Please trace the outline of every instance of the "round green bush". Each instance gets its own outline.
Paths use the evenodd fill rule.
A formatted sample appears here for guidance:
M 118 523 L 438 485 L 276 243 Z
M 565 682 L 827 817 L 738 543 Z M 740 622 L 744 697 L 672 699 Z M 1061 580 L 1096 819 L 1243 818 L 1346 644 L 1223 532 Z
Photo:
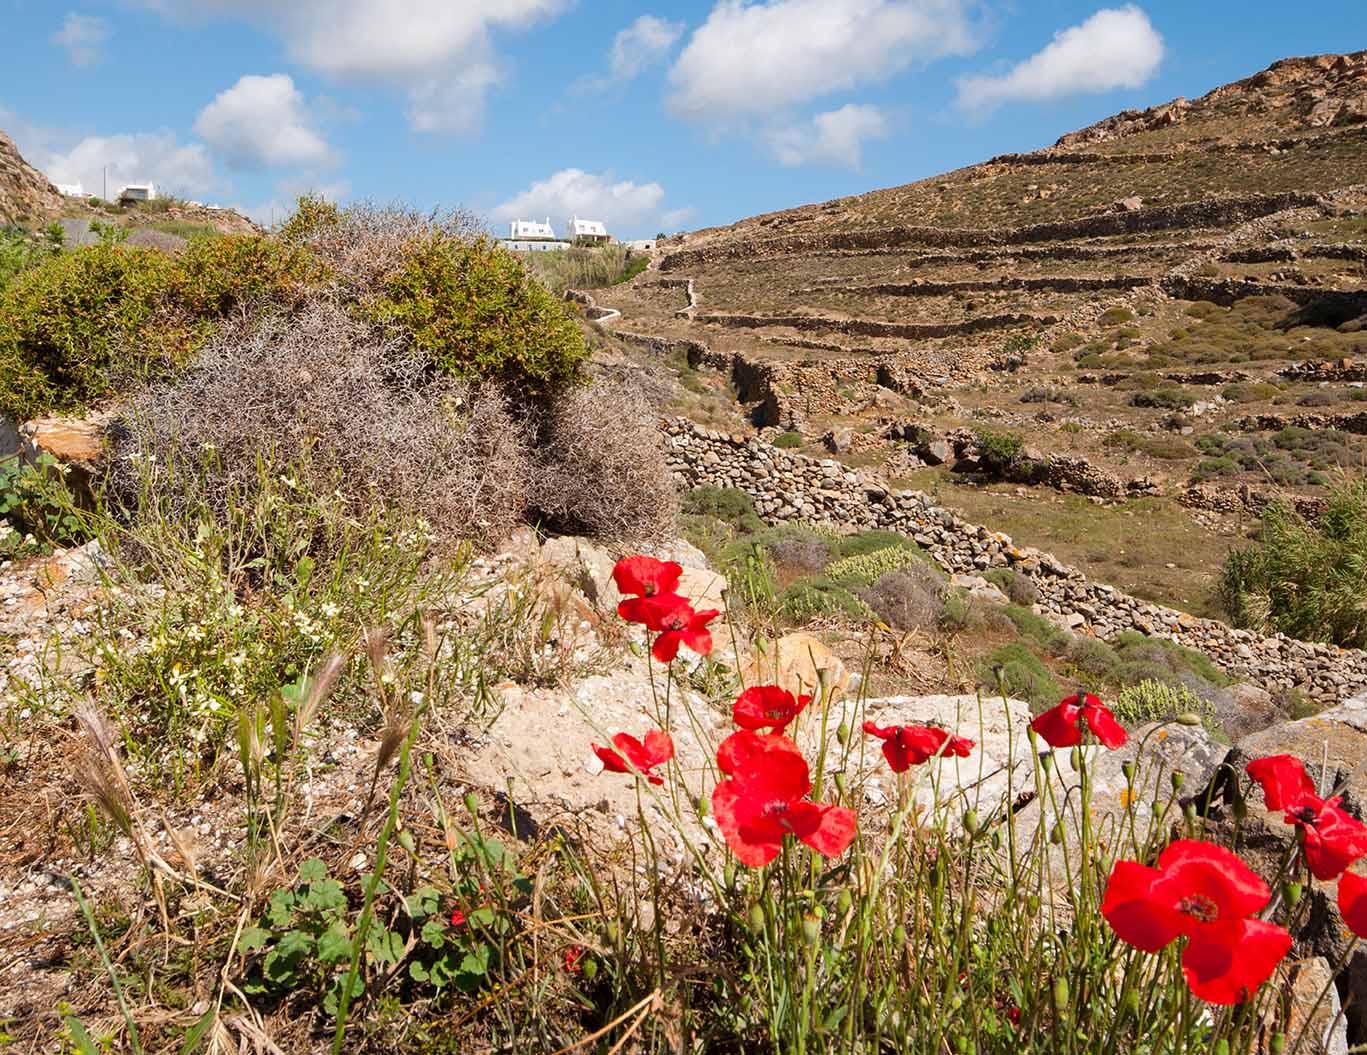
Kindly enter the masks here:
M 773 441 L 773 446 L 777 448 L 786 449 L 800 448 L 804 443 L 802 435 L 795 431 L 787 431 L 776 437 Z

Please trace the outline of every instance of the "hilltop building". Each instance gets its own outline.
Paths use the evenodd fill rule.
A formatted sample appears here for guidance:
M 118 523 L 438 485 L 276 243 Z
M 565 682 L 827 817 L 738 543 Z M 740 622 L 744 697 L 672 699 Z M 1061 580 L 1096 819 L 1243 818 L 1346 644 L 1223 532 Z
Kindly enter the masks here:
M 567 237 L 576 246 L 608 244 L 613 240 L 602 222 L 582 219 L 575 216 L 570 219 L 567 224 Z
M 513 220 L 510 224 L 509 236 L 501 241 L 505 249 L 522 252 L 555 251 L 570 248 L 570 242 L 558 239 L 548 217 L 544 223 L 526 220 Z
M 119 192 L 118 200 L 121 205 L 127 205 L 155 200 L 157 196 L 154 184 L 150 183 L 143 184 L 130 184 L 126 186 Z

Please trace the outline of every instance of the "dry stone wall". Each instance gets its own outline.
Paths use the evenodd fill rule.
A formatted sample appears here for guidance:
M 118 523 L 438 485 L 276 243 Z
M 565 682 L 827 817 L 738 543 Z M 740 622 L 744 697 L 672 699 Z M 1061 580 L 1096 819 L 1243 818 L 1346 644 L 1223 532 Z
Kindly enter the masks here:
M 916 491 L 892 491 L 829 459 L 814 459 L 780 450 L 758 439 L 719 432 L 680 418 L 663 423 L 666 457 L 679 485 L 686 488 L 706 485 L 738 489 L 752 496 L 759 516 L 771 523 L 802 521 L 827 524 L 846 531 L 885 527 L 912 536 L 950 573 L 979 573 L 995 567 L 1012 567 L 1031 577 L 1039 589 L 1039 608 L 1077 631 L 1107 640 L 1129 630 L 1165 637 L 1204 652 L 1234 676 L 1251 679 L 1274 691 L 1299 687 L 1320 703 L 1336 703 L 1367 690 L 1367 653 L 1299 641 L 1280 635 L 1266 637 L 1136 599 L 1111 586 L 1090 581 L 1082 572 L 1039 550 L 1014 545 L 1009 536 L 969 523 Z

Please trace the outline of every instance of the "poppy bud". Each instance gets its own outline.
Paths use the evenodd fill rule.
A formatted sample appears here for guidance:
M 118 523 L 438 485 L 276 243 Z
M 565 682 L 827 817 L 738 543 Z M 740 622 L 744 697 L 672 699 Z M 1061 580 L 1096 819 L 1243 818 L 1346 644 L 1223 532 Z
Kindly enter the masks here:
M 463 801 L 466 809 L 473 817 L 478 817 L 479 801 L 474 793 L 470 792 L 465 795 Z
M 1136 763 L 1132 760 L 1127 760 L 1122 763 L 1122 772 L 1128 784 L 1132 784 L 1135 778 L 1136 770 Z
M 619 929 L 616 921 L 609 921 L 606 925 L 604 931 L 605 943 L 614 946 L 618 943 L 619 937 Z
M 907 942 L 907 932 L 903 926 L 899 924 L 894 930 L 892 936 L 893 944 L 904 947 Z
M 1212 1049 L 1212 1055 L 1229 1055 L 1230 1049 L 1228 1040 L 1224 1039 L 1219 1039 Z
M 1297 882 L 1285 882 L 1282 887 L 1282 894 L 1288 908 L 1293 908 L 1299 901 L 1303 892 L 1303 887 L 1301 883 Z
M 736 876 L 736 870 L 734 861 L 728 858 L 723 871 L 724 884 L 728 889 L 734 887 Z
M 846 783 L 845 774 L 842 772 L 835 774 L 834 780 L 838 793 L 842 798 L 846 793 Z
M 707 796 L 699 796 L 695 803 L 698 815 L 701 818 L 707 816 L 710 811 L 710 798 Z
M 592 958 L 586 958 L 582 966 L 582 974 L 585 981 L 590 981 L 596 976 L 597 970 L 597 961 Z
M 1185 781 L 1185 774 L 1180 771 L 1174 771 L 1170 776 L 1170 781 L 1174 793 L 1179 792 Z
M 1080 746 L 1074 746 L 1069 753 L 1069 757 L 1071 768 L 1076 772 L 1080 772 L 1083 767 L 1083 754 Z
M 842 888 L 837 900 L 837 911 L 842 915 L 848 914 L 852 906 L 853 900 L 852 896 L 848 888 Z
M 1067 978 L 1060 977 L 1054 981 L 1052 992 L 1054 1005 L 1056 1013 L 1060 1018 L 1068 1018 L 1070 994 Z
M 1002 843 L 1000 829 L 994 829 L 990 839 L 990 844 L 993 851 L 999 851 Z
M 1056 845 L 1061 845 L 1064 841 L 1065 835 L 1062 823 L 1056 823 L 1051 829 L 1049 837 L 1051 844 Z
M 842 722 L 838 727 L 836 732 L 837 740 L 842 747 L 847 745 L 849 741 L 851 733 L 850 726 L 846 723 Z
M 1286 1042 L 1286 1034 L 1278 1032 L 1272 1035 L 1270 1039 L 1268 1048 L 1270 1055 L 1282 1055 L 1285 1050 Z
M 752 905 L 747 915 L 747 926 L 753 934 L 759 934 L 763 932 L 765 927 L 765 915 L 763 907 L 759 904 Z
M 404 850 L 410 854 L 414 854 L 415 846 L 413 836 L 407 829 L 399 831 L 396 838 L 399 844 Z
M 969 1038 L 964 1035 L 960 1035 L 956 1040 L 956 1052 L 960 1055 L 967 1055 L 969 1048 Z
M 809 946 L 816 946 L 821 940 L 821 920 L 813 913 L 805 913 L 802 920 L 802 930 L 804 939 Z
M 1030 895 L 1027 899 L 1026 904 L 1027 910 L 1030 915 L 1037 915 L 1041 906 L 1040 898 L 1036 895 Z
M 1052 753 L 1045 753 L 1040 756 L 1040 762 L 1042 771 L 1047 775 L 1052 766 L 1053 758 Z M 1030 735 L 1034 736 L 1033 729 Z
M 1197 714 L 1193 712 L 1184 712 L 1176 717 L 1176 722 L 1181 725 L 1193 727 L 1200 726 L 1202 723 L 1201 717 Z
M 1194 802 L 1188 801 L 1183 807 L 1183 816 L 1186 822 L 1190 825 L 1194 825 L 1197 819 L 1197 810 Z
M 1125 999 L 1122 1005 L 1124 1012 L 1132 1016 L 1138 1016 L 1140 1007 L 1139 993 L 1131 989 L 1126 995 Z
M 963 815 L 962 822 L 965 830 L 971 835 L 975 835 L 979 827 L 979 819 L 976 811 L 969 809 Z

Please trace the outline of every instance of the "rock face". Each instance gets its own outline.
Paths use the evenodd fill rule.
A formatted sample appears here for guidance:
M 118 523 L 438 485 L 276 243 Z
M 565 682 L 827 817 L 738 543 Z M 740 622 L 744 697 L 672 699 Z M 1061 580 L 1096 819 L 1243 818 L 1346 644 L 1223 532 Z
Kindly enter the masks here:
M 12 224 L 40 220 L 57 212 L 62 205 L 62 196 L 49 180 L 25 161 L 12 140 L 0 130 L 0 224 Z

